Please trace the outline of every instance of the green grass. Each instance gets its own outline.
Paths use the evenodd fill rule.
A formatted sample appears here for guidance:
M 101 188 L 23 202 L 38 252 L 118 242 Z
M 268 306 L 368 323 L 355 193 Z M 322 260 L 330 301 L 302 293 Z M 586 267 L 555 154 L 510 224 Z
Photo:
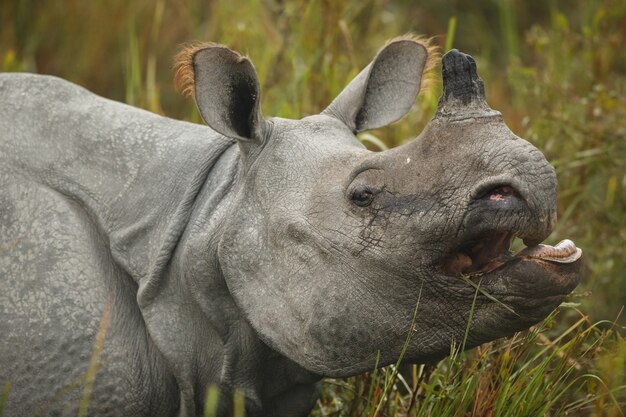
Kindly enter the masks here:
M 626 47 L 626 2 L 617 0 L 527 1 L 517 0 L 435 1 L 346 0 L 341 2 L 257 0 L 253 1 L 145 0 L 109 0 L 49 2 L 7 0 L 0 2 L 0 69 L 7 71 L 33 71 L 59 75 L 107 97 L 126 102 L 172 117 L 201 122 L 193 103 L 177 94 L 172 87 L 172 59 L 179 44 L 196 39 L 222 42 L 251 56 L 262 83 L 262 108 L 265 115 L 296 118 L 320 112 L 388 39 L 410 31 L 435 36 L 443 49 L 457 48 L 476 57 L 490 105 L 501 112 L 511 129 L 540 148 L 556 168 L 560 186 L 559 223 L 548 243 L 571 237 L 585 252 L 588 276 L 570 300 L 580 305 L 580 310 L 568 307 L 531 331 L 462 354 L 453 349 L 451 357 L 434 366 L 407 365 L 375 370 L 359 377 L 328 381 L 313 416 L 538 416 L 622 416 L 626 403 L 626 343 L 623 338 L 625 314 L 613 325 L 626 298 Z M 372 150 L 385 150 L 416 136 L 434 113 L 442 85 L 435 82 L 405 119 L 391 127 L 363 134 L 360 139 Z M 11 388 L 6 383 L 0 397 L 0 415 Z
M 499 417 L 522 416 L 624 416 L 626 382 L 623 378 L 626 342 L 614 328 L 603 329 L 603 323 L 591 325 L 587 316 L 578 313 L 580 318 L 569 328 L 553 335 L 552 329 L 557 313 L 530 330 L 507 339 L 487 344 L 464 354 L 453 348 L 450 357 L 433 366 L 411 365 L 394 379 L 397 367 L 390 367 L 345 380 L 331 380 L 325 385 L 322 396 L 313 412 L 312 417 L 332 416 L 343 417 L 372 416 L 451 416 Z M 616 373 L 609 382 L 600 375 L 610 368 Z
M 3 415 L 5 406 L 8 400 L 8 396 L 10 391 L 10 381 L 9 383 L 8 381 L 4 383 L 1 396 L 0 397 L 0 416 L 2 416 Z

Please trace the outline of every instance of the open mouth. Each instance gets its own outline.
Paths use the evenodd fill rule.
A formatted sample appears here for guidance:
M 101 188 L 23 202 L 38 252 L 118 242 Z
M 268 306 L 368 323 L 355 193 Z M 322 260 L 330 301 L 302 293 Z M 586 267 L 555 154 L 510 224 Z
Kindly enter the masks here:
M 514 235 L 509 232 L 492 232 L 484 235 L 479 238 L 470 240 L 462 244 L 457 250 L 443 260 L 440 266 L 440 271 L 449 276 L 477 276 L 491 272 L 516 259 L 533 259 L 562 264 L 568 264 L 577 261 L 582 255 L 582 250 L 575 245 L 571 240 L 565 239 L 554 246 L 543 244 L 532 245 L 514 254 L 510 250 L 510 245 Z
M 542 244 L 532 238 L 526 238 L 519 236 L 527 247 L 515 254 L 510 251 L 511 242 L 516 235 L 515 231 L 498 229 L 489 231 L 468 239 L 462 243 L 443 260 L 439 267 L 440 272 L 446 275 L 456 277 L 463 275 L 471 277 L 486 274 L 500 268 L 510 262 L 523 259 L 531 259 L 560 264 L 568 264 L 576 262 L 582 255 L 582 251 L 570 240 L 566 239 L 553 246 Z M 527 204 L 515 187 L 505 184 L 497 184 L 493 186 L 485 187 L 484 191 L 477 193 L 476 204 L 496 210 L 504 210 L 514 208 L 521 210 L 527 208 Z

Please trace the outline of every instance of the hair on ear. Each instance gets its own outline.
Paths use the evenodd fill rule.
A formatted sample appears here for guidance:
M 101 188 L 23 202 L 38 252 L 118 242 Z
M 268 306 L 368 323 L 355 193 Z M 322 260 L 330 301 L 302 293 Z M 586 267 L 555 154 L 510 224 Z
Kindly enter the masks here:
M 260 87 L 257 73 L 250 59 L 223 45 L 212 43 L 195 43 L 186 46 L 177 54 L 174 65 L 175 75 L 174 79 L 177 90 L 183 94 L 194 98 L 200 115 L 207 125 L 217 132 L 234 139 L 259 141 L 263 139 L 264 121 L 260 109 Z
M 422 76 L 420 80 L 420 93 L 431 88 L 432 85 L 439 81 L 438 73 L 435 70 L 440 63 L 442 54 L 441 49 L 436 43 L 435 37 L 427 38 L 424 36 L 407 33 L 407 34 L 390 39 L 385 45 L 385 47 L 395 42 L 410 41 L 419 44 L 425 48 L 427 56 L 426 62 L 422 71 Z
M 193 60 L 195 54 L 201 50 L 223 45 L 209 42 L 193 42 L 184 45 L 182 49 L 177 53 L 174 59 L 174 70 L 175 74 L 174 79 L 174 86 L 178 92 L 187 97 L 195 97 L 195 76 Z

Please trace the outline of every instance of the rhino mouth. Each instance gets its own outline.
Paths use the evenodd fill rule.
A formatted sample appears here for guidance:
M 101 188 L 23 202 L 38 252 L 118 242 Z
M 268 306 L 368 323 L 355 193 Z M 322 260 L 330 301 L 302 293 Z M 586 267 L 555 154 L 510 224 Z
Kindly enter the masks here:
M 559 265 L 576 263 L 582 256 L 582 250 L 575 245 L 571 240 L 566 239 L 553 246 L 540 243 L 539 236 L 545 236 L 545 233 L 530 230 L 522 231 L 515 229 L 499 229 L 487 231 L 473 237 L 468 237 L 439 264 L 439 271 L 445 275 L 455 277 L 463 276 L 472 278 L 482 276 L 521 261 L 529 261 L 540 264 L 553 271 L 558 271 Z M 479 207 L 487 210 L 493 216 L 497 216 L 493 210 L 515 213 L 518 217 L 521 213 L 529 214 L 530 209 L 526 199 L 513 184 L 505 182 L 495 184 L 488 182 L 479 186 L 475 194 L 474 207 Z M 516 236 L 521 238 L 527 247 L 515 254 L 511 252 L 511 242 Z
M 458 277 L 462 276 L 471 277 L 478 277 L 492 272 L 505 266 L 513 261 L 524 260 L 533 260 L 547 262 L 555 264 L 570 264 L 579 260 L 582 256 L 582 250 L 575 245 L 570 239 L 563 240 L 554 246 L 543 244 L 532 244 L 514 255 L 510 249 L 511 242 L 515 235 L 511 232 L 501 232 L 495 231 L 484 235 L 478 238 L 469 240 L 460 245 L 458 249 L 445 258 L 439 266 L 440 272 L 447 276 Z

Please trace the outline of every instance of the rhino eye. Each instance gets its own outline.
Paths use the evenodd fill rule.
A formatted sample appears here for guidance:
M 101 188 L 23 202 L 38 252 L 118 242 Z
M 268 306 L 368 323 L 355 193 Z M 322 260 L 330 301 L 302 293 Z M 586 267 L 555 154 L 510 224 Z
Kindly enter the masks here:
M 353 191 L 351 195 L 351 199 L 357 206 L 364 207 L 369 206 L 372 202 L 374 197 L 374 193 L 369 187 L 365 186 L 360 186 Z

